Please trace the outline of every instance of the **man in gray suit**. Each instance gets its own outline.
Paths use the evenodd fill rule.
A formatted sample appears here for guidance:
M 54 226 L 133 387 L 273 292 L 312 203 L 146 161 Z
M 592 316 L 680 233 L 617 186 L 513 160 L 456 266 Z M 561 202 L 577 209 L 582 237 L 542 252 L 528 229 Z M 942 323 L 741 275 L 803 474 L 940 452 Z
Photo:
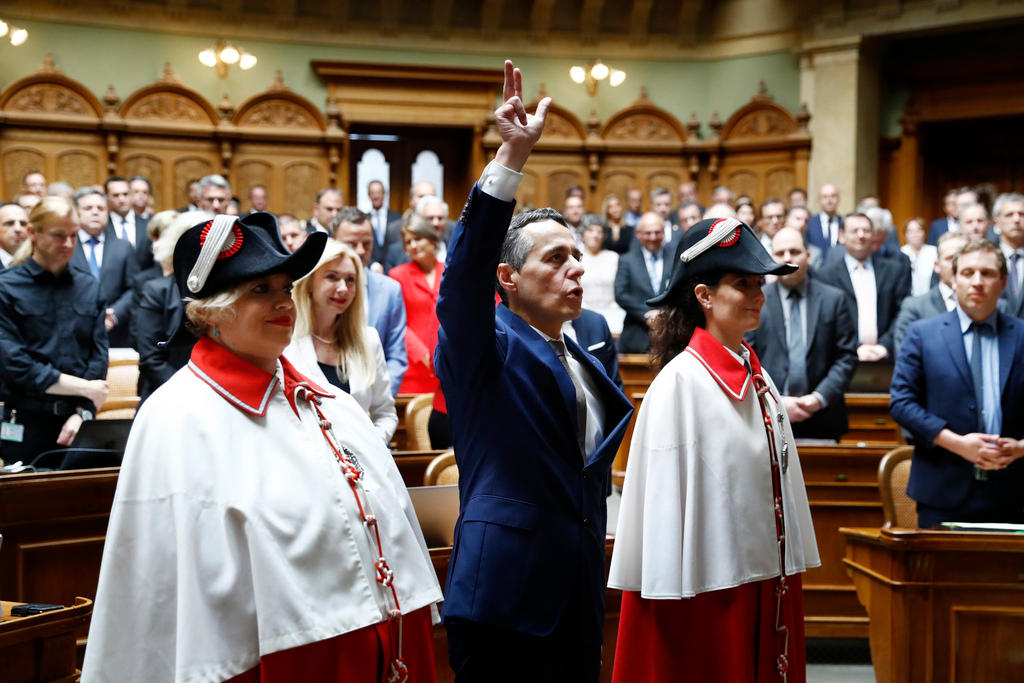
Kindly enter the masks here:
M 671 255 L 665 245 L 665 232 L 661 215 L 653 212 L 647 212 L 641 216 L 636 228 L 636 242 L 619 260 L 614 286 L 615 300 L 626 313 L 618 344 L 620 353 L 647 353 L 650 346 L 649 330 L 657 314 L 655 310 L 645 302 L 660 292 L 672 270 Z
M 1001 297 L 1006 306 L 1005 313 L 1019 317 L 1024 317 L 1024 195 L 1017 193 L 1005 193 L 998 196 L 992 209 L 999 235 L 999 247 L 1006 260 L 1008 268 L 1008 277 L 1006 287 Z
M 857 365 L 857 326 L 841 290 L 808 277 L 809 255 L 804 236 L 795 228 L 782 228 L 772 237 L 771 250 L 776 261 L 795 264 L 799 269 L 765 286 L 765 299 L 759 327 L 745 336 L 782 393 L 782 399 L 796 437 L 837 440 L 849 429 L 844 396 Z
M 896 353 L 898 355 L 906 329 L 914 321 L 935 316 L 953 310 L 957 304 L 957 296 L 953 289 L 953 257 L 967 242 L 967 236 L 961 231 L 943 233 L 938 240 L 938 256 L 934 268 L 939 277 L 939 283 L 923 294 L 905 299 L 893 325 L 893 336 Z

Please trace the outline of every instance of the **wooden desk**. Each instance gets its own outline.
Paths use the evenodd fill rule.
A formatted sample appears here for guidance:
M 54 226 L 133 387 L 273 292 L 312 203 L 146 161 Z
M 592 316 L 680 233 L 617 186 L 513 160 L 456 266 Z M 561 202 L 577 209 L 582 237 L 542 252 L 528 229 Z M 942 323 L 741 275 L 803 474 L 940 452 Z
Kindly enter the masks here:
M 403 450 L 407 447 L 408 441 L 405 424 L 406 410 L 410 401 L 417 395 L 415 394 L 400 394 L 395 399 L 395 406 L 398 419 L 398 424 L 391 440 L 391 447 L 397 450 Z
M 844 443 L 856 443 L 861 442 L 895 444 L 904 444 L 905 440 L 901 428 L 889 414 L 890 394 L 850 393 L 845 395 L 850 430 L 840 439 Z
M 428 451 L 393 451 L 392 454 L 404 482 L 407 487 L 423 486 L 425 471 L 432 460 L 439 455 L 445 453 L 445 450 L 430 450 Z
M 840 529 L 847 542 L 844 563 L 855 584 L 858 598 L 870 614 L 870 639 L 877 683 L 951 683 L 1024 681 L 1024 535 L 888 529 Z
M 2 616 L 0 620 L 0 678 L 7 683 L 40 682 L 72 682 L 78 680 L 76 644 L 76 633 L 87 626 L 92 608 L 92 601 L 80 597 L 75 599 L 71 607 L 28 617 L 10 617 L 10 608 L 20 602 L 2 602 Z

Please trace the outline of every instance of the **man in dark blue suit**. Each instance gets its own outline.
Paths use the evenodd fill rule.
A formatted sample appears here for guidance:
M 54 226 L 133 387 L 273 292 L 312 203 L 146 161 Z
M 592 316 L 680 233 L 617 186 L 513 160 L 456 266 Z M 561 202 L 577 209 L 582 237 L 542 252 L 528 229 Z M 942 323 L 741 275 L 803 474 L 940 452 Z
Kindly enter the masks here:
M 808 243 L 826 253 L 839 242 L 839 233 L 843 226 L 843 217 L 837 213 L 839 194 L 837 188 L 831 184 L 824 184 L 819 191 L 819 212 L 810 216 L 805 234 Z
M 107 305 L 106 325 L 110 347 L 125 347 L 132 346 L 130 334 L 130 317 L 134 307 L 134 296 L 132 287 L 139 269 L 137 255 L 128 240 L 112 238 L 106 230 L 108 217 L 106 197 L 91 188 L 75 194 L 80 221 L 79 238 L 69 264 L 71 268 L 90 274 L 99 281 L 101 294 Z
M 642 215 L 635 230 L 636 239 L 628 251 L 620 256 L 614 285 L 615 301 L 625 312 L 623 328 L 618 340 L 618 350 L 622 353 L 647 353 L 650 347 L 649 329 L 655 318 L 656 310 L 647 304 L 647 300 L 657 295 L 668 281 L 672 268 L 671 259 L 675 250 L 664 245 L 664 233 L 660 216 L 652 211 Z
M 915 446 L 907 494 L 917 502 L 919 527 L 928 528 L 945 521 L 1024 523 L 1024 462 L 1024 358 L 1024 321 L 999 313 L 996 303 L 1007 282 L 1007 265 L 999 248 L 986 241 L 978 240 L 969 243 L 955 256 L 954 267 L 958 307 L 952 311 L 910 324 L 897 360 L 892 381 L 890 409 L 893 418 L 914 435 Z
M 927 244 L 937 245 L 940 237 L 948 232 L 954 232 L 959 229 L 958 220 L 958 212 L 957 199 L 961 190 L 955 189 L 951 189 L 946 194 L 944 198 L 944 216 L 931 222 L 927 239 Z
M 136 255 L 140 271 L 153 265 L 152 243 L 148 233 L 148 219 L 136 213 L 131 204 L 130 184 L 124 177 L 112 176 L 106 181 L 105 186 L 107 195 L 108 219 L 106 226 L 106 238 L 111 239 L 122 239 L 130 243 Z
M 471 192 L 453 236 L 436 312 L 441 325 L 434 363 L 447 401 L 460 480 L 460 515 L 456 524 L 443 616 L 448 629 L 449 657 L 458 681 L 597 681 L 600 671 L 603 612 L 606 517 L 605 491 L 612 461 L 632 412 L 628 401 L 592 357 L 560 332 L 563 324 L 581 314 L 580 253 L 560 214 L 549 208 L 512 216 L 520 171 L 541 134 L 550 99 L 543 99 L 532 116 L 523 106 L 521 75 L 506 61 L 504 103 L 495 113 L 503 143 Z M 495 284 L 504 303 L 493 305 Z

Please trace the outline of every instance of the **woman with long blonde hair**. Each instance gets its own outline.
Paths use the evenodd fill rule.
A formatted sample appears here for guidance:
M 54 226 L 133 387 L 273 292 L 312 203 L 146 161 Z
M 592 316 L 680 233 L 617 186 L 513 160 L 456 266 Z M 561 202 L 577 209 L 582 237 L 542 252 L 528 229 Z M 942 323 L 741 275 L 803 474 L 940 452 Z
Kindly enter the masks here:
M 322 379 L 349 394 L 363 408 L 386 444 L 390 442 L 398 421 L 383 349 L 377 331 L 366 324 L 366 305 L 363 282 L 365 275 L 360 258 L 350 247 L 334 240 L 329 240 L 317 265 L 313 271 L 295 283 L 293 293 L 297 314 L 295 331 L 292 342 L 284 354 L 300 371 L 314 379 Z

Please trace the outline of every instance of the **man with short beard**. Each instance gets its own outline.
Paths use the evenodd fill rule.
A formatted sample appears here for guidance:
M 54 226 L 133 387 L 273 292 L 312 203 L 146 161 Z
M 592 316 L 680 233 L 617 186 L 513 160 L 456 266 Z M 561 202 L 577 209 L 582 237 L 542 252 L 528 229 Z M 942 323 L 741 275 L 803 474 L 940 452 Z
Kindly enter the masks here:
M 107 303 L 106 327 L 111 347 L 131 347 L 129 324 L 134 302 L 132 286 L 139 269 L 135 252 L 128 241 L 111 236 L 107 229 L 108 223 L 107 201 L 104 195 L 90 188 L 84 188 L 75 194 L 80 223 L 78 242 L 70 262 L 70 267 L 91 275 L 99 281 L 101 294 Z

